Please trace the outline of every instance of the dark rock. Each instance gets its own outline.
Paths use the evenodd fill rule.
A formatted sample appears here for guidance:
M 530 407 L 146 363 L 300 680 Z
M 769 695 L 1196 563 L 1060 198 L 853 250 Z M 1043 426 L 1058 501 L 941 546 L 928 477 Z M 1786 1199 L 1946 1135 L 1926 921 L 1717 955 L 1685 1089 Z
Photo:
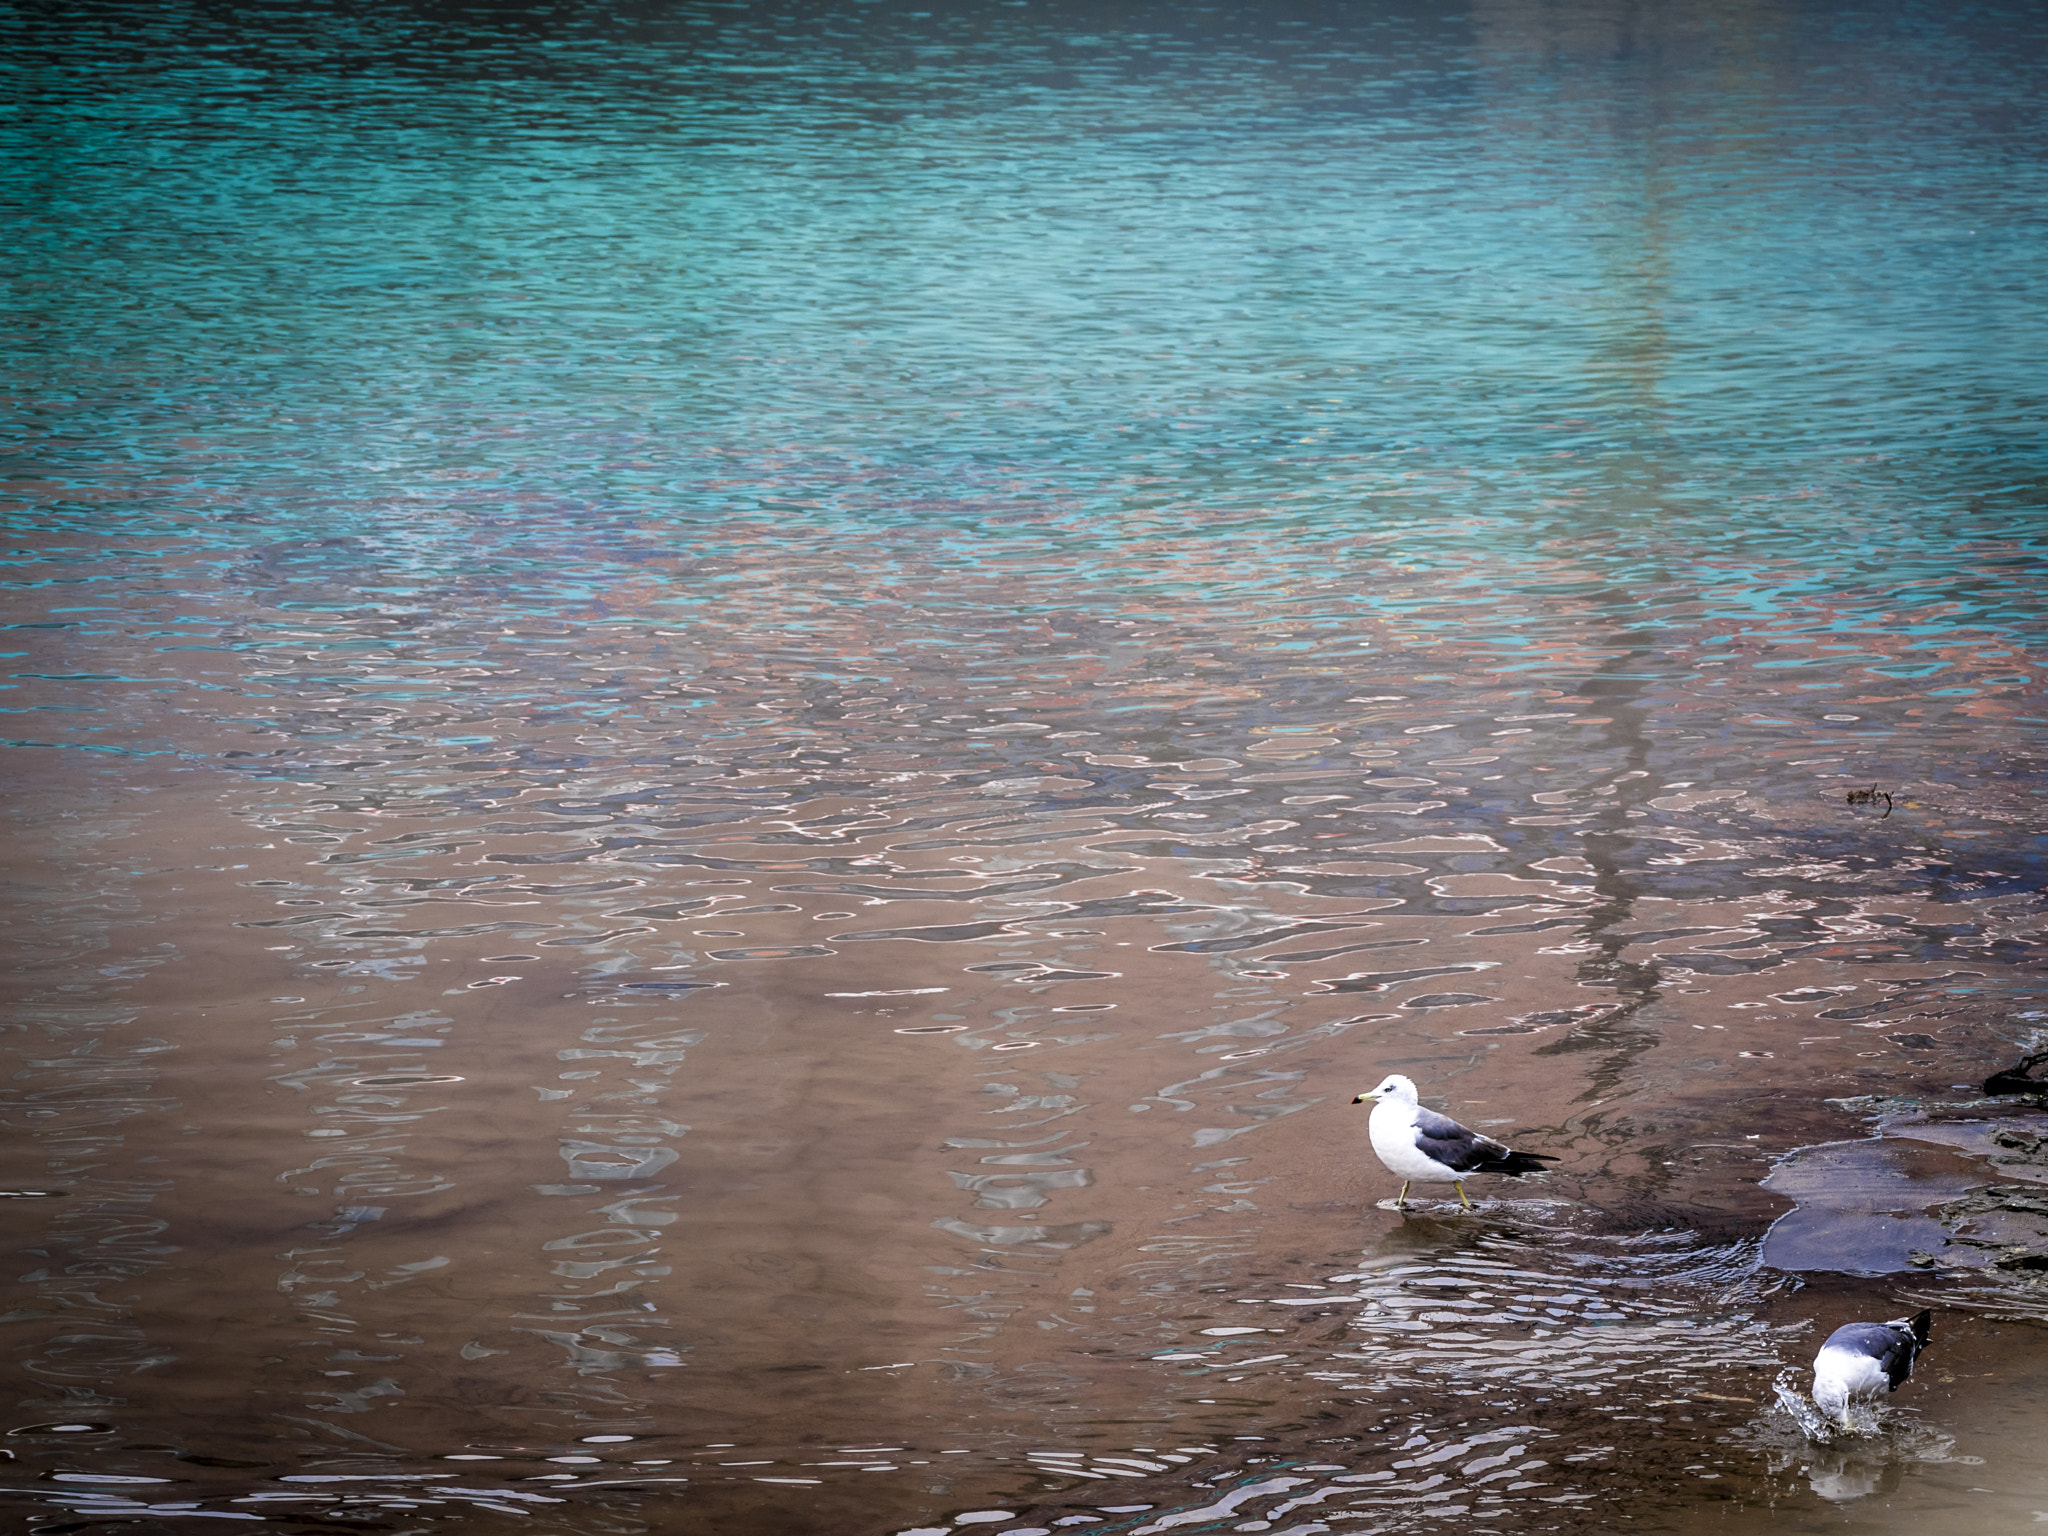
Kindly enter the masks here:
M 2048 1061 L 2048 1051 L 2028 1056 L 2014 1066 L 2001 1070 L 1985 1080 L 1982 1091 L 1987 1095 L 2024 1094 L 2048 1094 L 2048 1080 L 2031 1076 L 2031 1069 Z

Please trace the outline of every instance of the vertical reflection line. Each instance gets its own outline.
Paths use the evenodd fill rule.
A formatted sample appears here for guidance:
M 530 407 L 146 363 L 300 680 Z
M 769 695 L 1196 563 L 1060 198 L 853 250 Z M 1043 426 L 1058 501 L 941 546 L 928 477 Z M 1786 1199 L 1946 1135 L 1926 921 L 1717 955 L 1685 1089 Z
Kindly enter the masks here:
M 1613 991 L 1618 1005 L 1531 1054 L 1554 1056 L 1597 1050 L 1608 1052 L 1591 1072 L 1580 1102 L 1608 1096 L 1630 1063 L 1662 1038 L 1656 1030 L 1637 1022 L 1634 1016 L 1661 997 L 1661 962 L 1653 951 L 1647 962 L 1624 959 L 1630 936 L 1614 931 L 1632 920 L 1641 892 L 1621 860 L 1634 839 L 1626 824 L 1637 801 L 1662 792 L 1659 778 L 1650 767 L 1651 743 L 1644 724 L 1647 710 L 1639 698 L 1647 685 L 1641 678 L 1612 675 L 1653 652 L 1640 646 L 1617 653 L 1581 685 L 1581 691 L 1608 712 L 1612 722 L 1602 732 L 1603 744 L 1621 760 L 1602 774 L 1642 773 L 1617 787 L 1617 800 L 1599 810 L 1599 824 L 1581 835 L 1584 858 L 1592 867 L 1596 900 L 1580 933 L 1597 951 L 1578 963 L 1574 979 L 1583 987 Z
M 1615 395 L 1616 419 L 1627 421 L 1640 448 L 1607 460 L 1607 528 L 1573 527 L 1574 542 L 1583 546 L 1589 535 L 1607 548 L 1584 553 L 1610 566 L 1609 582 L 1593 604 L 1595 622 L 1606 635 L 1589 643 L 1611 654 L 1577 688 L 1609 718 L 1600 745 L 1616 759 L 1598 770 L 1616 785 L 1581 840 L 1597 896 L 1581 934 L 1596 951 L 1577 965 L 1578 985 L 1614 992 L 1617 1006 L 1533 1053 L 1542 1057 L 1603 1050 L 1579 1101 L 1607 1097 L 1631 1063 L 1662 1038 L 1636 1017 L 1661 997 L 1661 964 L 1655 953 L 1642 962 L 1625 959 L 1628 937 L 1616 930 L 1632 921 L 1641 892 L 1621 864 L 1632 839 L 1626 823 L 1642 815 L 1640 803 L 1663 790 L 1652 760 L 1645 664 L 1655 665 L 1661 649 L 1657 630 L 1644 624 L 1629 587 L 1669 584 L 1665 569 L 1631 568 L 1624 588 L 1616 564 L 1638 567 L 1625 536 L 1655 528 L 1671 484 L 1672 421 L 1662 390 L 1674 359 L 1667 320 L 1671 263 L 1667 205 L 1673 194 L 1661 144 L 1669 111 L 1665 76 L 1652 57 L 1641 103 L 1616 105 L 1616 159 L 1631 155 L 1639 165 L 1640 191 L 1632 205 L 1622 204 L 1599 250 L 1608 257 L 1605 289 L 1613 297 L 1605 343 L 1590 362 L 1597 382 Z M 1603 51 L 1617 59 L 1647 48 L 1654 56 L 1676 36 L 1638 37 L 1637 27 L 1657 28 L 1656 17 L 1630 9 L 1600 22 L 1579 15 L 1572 26 L 1612 27 Z M 1692 24 L 1690 17 L 1666 17 L 1669 30 Z

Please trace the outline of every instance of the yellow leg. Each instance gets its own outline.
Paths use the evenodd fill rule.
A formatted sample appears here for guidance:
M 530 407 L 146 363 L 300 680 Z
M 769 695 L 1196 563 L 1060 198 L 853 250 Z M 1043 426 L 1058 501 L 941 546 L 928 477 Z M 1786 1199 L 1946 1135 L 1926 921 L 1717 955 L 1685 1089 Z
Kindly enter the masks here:
M 1473 1208 L 1472 1204 L 1463 1189 L 1461 1181 L 1454 1181 L 1454 1185 L 1459 1195 L 1464 1208 L 1468 1210 Z
M 1394 1203 L 1397 1209 L 1405 1209 L 1405 1200 L 1411 1181 L 1405 1181 Z

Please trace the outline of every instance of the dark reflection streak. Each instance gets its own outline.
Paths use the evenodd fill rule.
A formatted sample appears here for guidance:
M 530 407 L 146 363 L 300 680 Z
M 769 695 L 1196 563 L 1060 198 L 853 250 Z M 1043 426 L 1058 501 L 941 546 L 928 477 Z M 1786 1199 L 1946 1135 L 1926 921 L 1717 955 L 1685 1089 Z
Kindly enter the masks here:
M 1409 946 L 1430 942 L 1426 938 L 1412 938 L 1379 940 L 1314 951 L 1293 951 L 1257 956 L 1259 964 L 1311 963 L 1331 959 L 1340 955 L 1370 950 Z
M 1632 1062 L 1656 1044 L 1660 1036 L 1635 1018 L 1661 995 L 1662 965 L 1654 953 L 1641 962 L 1623 958 L 1630 939 L 1614 929 L 1632 922 L 1641 891 L 1620 863 L 1629 838 L 1627 822 L 1644 813 L 1637 806 L 1662 790 L 1651 763 L 1643 671 L 1659 657 L 1658 634 L 1633 624 L 1626 593 L 1607 589 L 1592 604 L 1610 638 L 1600 643 L 1612 653 L 1581 686 L 1580 692 L 1610 718 L 1601 743 L 1621 759 L 1607 776 L 1615 786 L 1580 839 L 1584 857 L 1593 867 L 1596 899 L 1582 933 L 1597 949 L 1576 967 L 1579 986 L 1613 990 L 1618 1006 L 1533 1053 L 1542 1056 L 1604 1051 L 1577 1101 L 1599 1100 L 1611 1094 Z M 1672 414 L 1660 387 L 1670 364 L 1670 340 L 1663 316 L 1669 301 L 1669 254 L 1664 209 L 1669 193 L 1661 163 L 1666 83 L 1653 69 L 1643 95 L 1642 120 L 1617 126 L 1644 165 L 1639 224 L 1608 244 L 1634 255 L 1629 269 L 1614 274 L 1616 292 L 1624 300 L 1609 347 L 1613 374 L 1648 431 L 1653 421 L 1667 427 Z M 1626 467 L 1641 487 L 1634 516 L 1618 507 L 1616 521 L 1653 518 L 1671 474 L 1661 457 L 1645 454 Z M 1670 574 L 1658 569 L 1650 579 L 1666 584 Z
M 1662 961 L 1653 951 L 1644 961 L 1624 958 L 1636 936 L 1624 930 L 1633 923 L 1641 889 L 1620 862 L 1633 840 L 1628 824 L 1634 805 L 1664 791 L 1658 776 L 1650 767 L 1652 744 L 1645 727 L 1647 710 L 1639 700 L 1649 684 L 1635 673 L 1656 654 L 1652 636 L 1639 631 L 1623 633 L 1616 642 L 1629 648 L 1617 651 L 1581 686 L 1581 692 L 1612 718 L 1601 734 L 1602 745 L 1618 755 L 1619 762 L 1601 776 L 1613 779 L 1630 772 L 1643 775 L 1620 782 L 1581 837 L 1583 856 L 1593 867 L 1592 883 L 1598 897 L 1583 921 L 1582 936 L 1597 948 L 1575 967 L 1578 986 L 1613 991 L 1617 1004 L 1532 1054 L 1553 1056 L 1603 1050 L 1605 1058 L 1591 1071 L 1578 1103 L 1605 1098 L 1612 1093 L 1632 1062 L 1659 1042 L 1658 1031 L 1636 1021 L 1636 1015 L 1661 997 Z M 1625 628 L 1619 611 L 1608 612 L 1616 630 Z

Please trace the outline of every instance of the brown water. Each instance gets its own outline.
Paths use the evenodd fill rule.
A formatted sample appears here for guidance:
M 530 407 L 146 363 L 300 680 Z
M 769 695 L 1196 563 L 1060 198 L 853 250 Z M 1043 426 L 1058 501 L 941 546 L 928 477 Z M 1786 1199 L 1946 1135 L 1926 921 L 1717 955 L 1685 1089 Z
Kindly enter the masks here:
M 1953 1102 L 2012 1048 L 1986 999 L 2025 975 L 1995 948 L 1999 906 L 1908 895 L 1628 900 L 1626 869 L 1554 853 L 1547 838 L 1625 816 L 1581 771 L 1484 832 L 1434 832 L 1379 759 L 1301 773 L 1259 739 L 1192 760 L 1151 742 L 1058 745 L 1043 773 L 962 786 L 944 771 L 889 763 L 865 799 L 799 771 L 564 767 L 539 786 L 419 738 L 403 756 L 250 781 L 233 764 L 127 765 L 95 782 L 49 768 L 20 800 L 20 1051 L 10 1185 L 62 1192 L 5 1207 L 29 1261 L 12 1314 L 26 1378 L 11 1448 L 22 1473 L 167 1480 L 22 1485 L 32 1505 L 188 1502 L 267 1518 L 510 1519 L 552 1530 L 906 1530 L 977 1510 L 1090 1512 L 1122 1529 L 1258 1487 L 1226 1513 L 1284 1528 L 1277 1505 L 1413 1525 L 1483 1514 L 1513 1529 L 1694 1529 L 1757 1515 L 1831 1529 L 1842 1487 L 1854 1529 L 2031 1517 L 2046 1349 L 2002 1293 L 1947 1312 L 1896 1444 L 1817 1452 L 1768 1414 L 1771 1378 L 1841 1318 L 1893 1313 L 1939 1280 L 1786 1279 L 1759 1263 L 1757 1236 L 1785 1206 L 1756 1184 L 1796 1143 L 1865 1134 L 1869 1093 Z M 1544 1179 L 1491 1185 L 1471 1217 L 1439 1199 L 1399 1216 L 1349 1096 L 1388 1069 L 1408 1072 L 1466 1121 L 1563 1159 Z M 1686 857 L 1772 867 L 1770 819 L 1847 839 L 1930 834 L 1919 804 L 1877 824 L 1816 792 L 1783 808 L 1729 776 L 1716 799 L 1654 781 L 1634 796 Z M 1279 850 L 1161 840 L 1095 787 L 1100 774 L 1152 808 L 1257 799 Z M 1998 1176 L 1981 1159 L 1918 1142 L 1963 1179 L 1874 1203 L 1907 1214 Z M 1374 747 L 1436 785 L 1504 762 L 1445 764 L 1432 732 Z
M 2039 18 L 1684 5 L 1641 15 L 1498 4 L 1420 11 L 630 10 L 405 18 L 343 7 L 256 19 L 106 5 L 8 27 L 37 104 L 16 137 L 12 517 L 7 1244 L 9 1529 L 606 1532 L 2003 1532 L 2048 1519 L 2048 1235 L 2027 1204 L 2040 1109 L 1973 1086 L 2048 1038 L 2041 940 L 2041 603 L 2037 318 Z M 1449 1114 L 1558 1163 L 1397 1212 L 1351 1096 L 1397 1070 Z M 1935 1306 L 1934 1344 L 1874 1437 L 1817 1446 L 1772 1404 L 1832 1327 Z

